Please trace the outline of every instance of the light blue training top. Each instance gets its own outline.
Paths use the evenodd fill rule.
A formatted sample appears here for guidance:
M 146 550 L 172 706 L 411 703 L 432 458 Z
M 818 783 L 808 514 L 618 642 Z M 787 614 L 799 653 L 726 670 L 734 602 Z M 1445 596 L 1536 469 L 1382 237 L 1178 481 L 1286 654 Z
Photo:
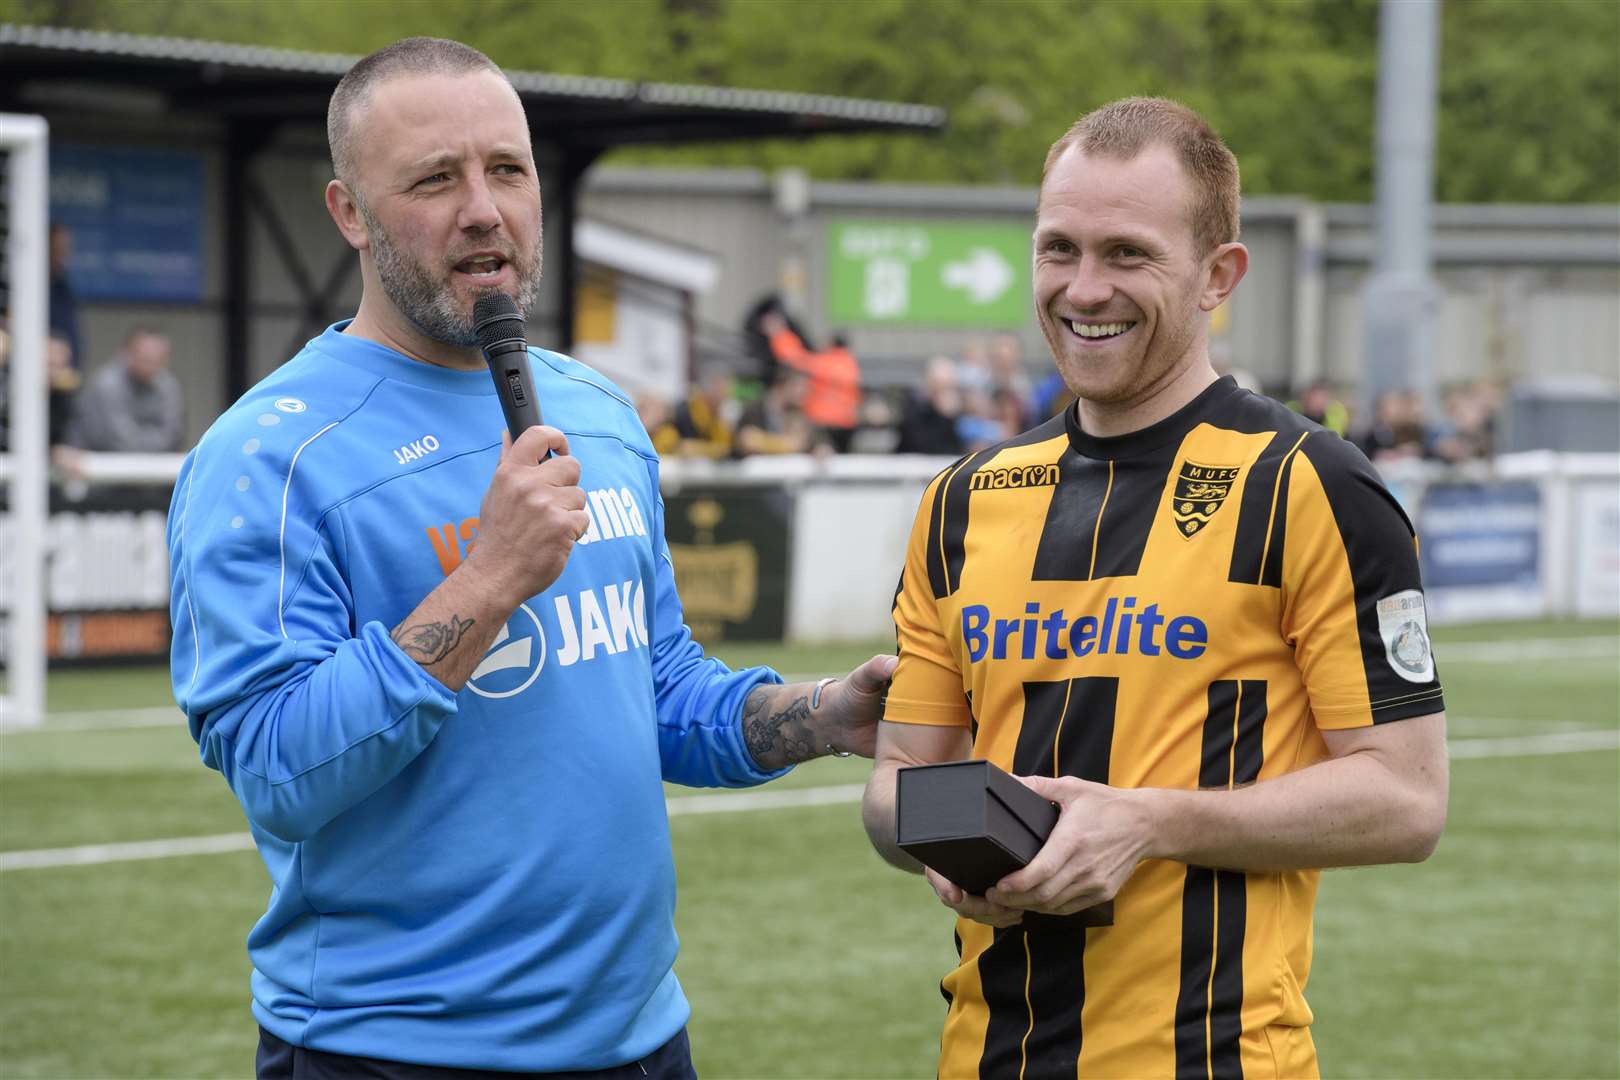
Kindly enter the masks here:
M 344 333 L 337 323 L 223 414 L 184 461 L 169 514 L 173 688 L 207 765 L 220 771 L 244 808 L 273 885 L 267 910 L 249 935 L 255 1017 L 283 1041 L 320 1050 L 435 1065 L 515 1071 L 598 1069 L 639 1059 L 678 1033 L 690 1012 L 675 975 L 675 878 L 661 779 L 696 786 L 748 786 L 781 774 L 758 769 L 739 730 L 742 699 L 756 685 L 781 680 L 763 667 L 736 672 L 704 656 L 686 628 L 665 540 L 656 456 L 631 404 L 607 379 L 562 355 L 531 348 L 530 362 L 545 421 L 563 430 L 581 466 L 592 524 L 553 586 L 519 606 L 462 692 L 453 694 L 397 648 L 388 633 L 458 564 L 476 538 L 478 509 L 498 459 L 504 422 L 489 372 L 438 368 Z

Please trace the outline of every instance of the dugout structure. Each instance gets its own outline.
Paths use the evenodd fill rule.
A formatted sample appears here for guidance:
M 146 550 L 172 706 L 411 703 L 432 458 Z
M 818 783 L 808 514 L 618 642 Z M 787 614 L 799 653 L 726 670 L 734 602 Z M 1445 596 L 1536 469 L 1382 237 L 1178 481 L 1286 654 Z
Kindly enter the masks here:
M 319 207 L 319 189 L 329 175 L 324 123 L 330 92 L 358 57 L 54 27 L 0 24 L 0 113 L 8 114 L 3 157 L 8 163 L 8 260 L 17 330 L 11 377 L 17 387 L 43 386 L 48 188 L 44 134 L 48 124 L 57 160 L 110 150 L 198 159 L 199 271 L 194 294 L 177 299 L 80 295 L 85 344 L 79 367 L 88 371 L 112 352 L 129 323 L 155 320 L 171 335 L 190 413 L 206 417 L 218 412 L 325 326 L 351 313 L 358 294 L 357 259 L 337 238 Z M 535 339 L 565 351 L 571 349 L 578 279 L 573 233 L 582 179 L 599 156 L 617 147 L 858 133 L 927 134 L 944 127 L 945 111 L 924 106 L 832 96 L 507 71 L 528 115 L 545 201 L 547 241 L 543 298 L 528 322 Z M 37 393 L 17 394 L 11 456 L 0 457 L 0 482 L 6 483 L 13 514 L 0 571 L 8 607 L 8 723 L 40 718 L 43 708 L 46 478 L 44 402 Z M 91 460 L 85 463 L 93 481 L 171 473 L 171 464 Z M 66 186 L 82 196 L 98 194 L 83 173 Z
M 59 148 L 114 147 L 183 152 L 202 156 L 203 285 L 196 300 L 184 302 L 184 318 L 206 322 L 184 340 L 184 326 L 172 332 L 177 351 L 219 355 L 220 376 L 190 408 L 220 410 L 329 323 L 350 314 L 359 289 L 355 257 L 336 237 L 319 203 L 326 168 L 325 111 L 336 82 L 359 57 L 116 33 L 0 23 L 0 110 L 43 114 Z M 582 180 L 598 157 L 614 148 L 857 133 L 927 134 L 943 128 L 946 113 L 934 107 L 844 97 L 574 76 L 507 70 L 527 112 L 545 202 L 546 262 L 540 310 L 529 315 L 530 333 L 551 348 L 571 349 L 578 275 L 573 236 Z

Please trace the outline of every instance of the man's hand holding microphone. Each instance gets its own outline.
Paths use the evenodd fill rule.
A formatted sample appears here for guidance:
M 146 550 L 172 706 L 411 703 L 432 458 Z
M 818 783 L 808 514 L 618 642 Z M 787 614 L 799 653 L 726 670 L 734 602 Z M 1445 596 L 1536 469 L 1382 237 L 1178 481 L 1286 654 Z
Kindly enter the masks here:
M 513 300 L 500 292 L 481 296 L 474 308 L 474 325 L 499 396 L 508 427 L 497 468 L 480 504 L 478 539 L 464 560 L 390 635 L 401 648 L 452 691 L 460 691 L 514 609 L 526 599 L 548 588 L 561 575 L 575 543 L 590 527 L 578 460 L 568 454 L 568 441 L 560 430 L 543 424 L 528 367 L 524 319 Z

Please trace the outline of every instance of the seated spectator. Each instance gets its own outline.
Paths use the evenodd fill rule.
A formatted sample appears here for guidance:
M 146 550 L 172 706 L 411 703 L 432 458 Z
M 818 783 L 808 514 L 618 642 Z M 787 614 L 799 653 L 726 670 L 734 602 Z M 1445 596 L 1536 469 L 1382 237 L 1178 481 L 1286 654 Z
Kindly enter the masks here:
M 1478 383 L 1449 387 L 1443 395 L 1444 418 L 1435 427 L 1429 447 L 1431 456 L 1454 463 L 1487 457 L 1491 451 L 1491 412 L 1488 394 Z
M 733 438 L 732 420 L 737 406 L 733 396 L 733 377 L 729 370 L 719 366 L 710 366 L 704 370 L 697 384 L 687 398 L 675 408 L 674 425 L 680 439 L 675 449 L 679 455 L 712 458 L 725 458 L 731 454 Z
M 962 348 L 956 370 L 957 383 L 965 395 L 980 391 L 988 395 L 993 392 L 995 382 L 986 345 L 981 339 L 970 339 Z
M 1421 397 L 1410 390 L 1388 390 L 1379 394 L 1375 403 L 1373 420 L 1366 429 L 1354 442 L 1372 462 L 1376 463 L 1423 457 L 1427 442 L 1427 433 L 1423 418 Z
M 661 456 L 676 452 L 681 440 L 680 434 L 676 428 L 668 402 L 656 392 L 647 391 L 637 395 L 635 403 L 638 416 L 649 436 L 656 452 Z
M 72 254 L 72 233 L 63 223 L 53 221 L 48 231 L 48 322 L 51 334 L 63 338 L 69 349 L 68 358 L 70 366 L 78 366 L 82 361 L 77 297 L 69 276 L 69 266 Z
M 800 453 L 831 448 L 826 439 L 819 434 L 804 413 L 803 407 L 810 381 L 803 375 L 793 371 L 784 371 L 775 383 L 745 409 L 738 422 L 733 452 L 739 457 L 760 454 Z
M 957 419 L 957 433 L 964 450 L 970 452 L 986 448 L 1002 440 L 1002 425 L 993 413 L 991 394 L 983 390 L 962 391 L 962 409 Z
M 1023 350 L 1021 340 L 1015 334 L 1002 334 L 993 339 L 989 354 L 992 381 L 991 392 L 1003 391 L 1012 394 L 1020 404 L 1025 418 L 1020 427 L 1021 431 L 1034 423 L 1031 385 L 1023 364 Z
M 1350 419 L 1349 408 L 1338 396 L 1331 382 L 1323 378 L 1304 386 L 1295 400 L 1288 402 L 1289 406 L 1306 418 L 1343 437 L 1349 429 Z
M 1013 438 L 1027 430 L 1033 426 L 1024 401 L 1014 392 L 1006 388 L 998 388 L 992 396 L 991 411 L 1000 428 L 996 441 L 998 442 Z
M 1036 422 L 1056 416 L 1065 409 L 1073 405 L 1075 398 L 1073 392 L 1069 390 L 1060 372 L 1052 371 L 1035 386 L 1032 392 L 1032 406 Z
M 172 347 L 167 336 L 154 328 L 138 325 L 127 334 L 123 348 L 91 377 L 80 392 L 75 412 L 75 445 L 91 451 L 163 453 L 179 451 L 184 445 L 184 400 L 180 384 L 168 367 Z
M 788 368 L 808 376 L 809 383 L 804 395 L 803 411 L 811 422 L 821 429 L 838 452 L 846 452 L 858 422 L 861 396 L 859 366 L 843 334 L 835 334 L 828 349 L 811 351 L 781 314 L 773 312 L 763 317 L 761 325 L 767 335 L 773 356 L 781 368 Z
M 1231 341 L 1223 336 L 1210 340 L 1209 349 L 1211 364 L 1218 376 L 1231 376 L 1236 384 L 1242 389 L 1258 394 L 1263 393 L 1261 382 L 1252 372 L 1234 363 Z
M 82 383 L 81 376 L 73 364 L 71 343 L 67 338 L 52 333 L 47 342 L 48 422 L 48 436 L 52 463 L 71 478 L 79 475 L 78 451 L 70 444 L 76 397 Z
M 936 356 L 929 363 L 923 386 L 909 403 L 902 417 L 897 452 L 906 453 L 954 455 L 962 453 L 964 448 L 957 426 L 957 421 L 963 410 L 963 399 L 957 383 L 954 363 L 948 357 Z

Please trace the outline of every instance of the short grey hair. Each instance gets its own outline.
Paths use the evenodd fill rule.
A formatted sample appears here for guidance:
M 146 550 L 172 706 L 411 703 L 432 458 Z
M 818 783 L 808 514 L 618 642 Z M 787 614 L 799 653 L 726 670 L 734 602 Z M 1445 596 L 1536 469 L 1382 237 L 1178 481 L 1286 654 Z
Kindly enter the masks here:
M 373 87 L 390 78 L 404 74 L 432 74 L 459 75 L 488 70 L 510 83 L 505 74 L 489 57 L 474 48 L 452 40 L 417 36 L 395 42 L 359 60 L 341 79 L 330 100 L 327 115 L 327 133 L 334 175 L 345 183 L 358 198 L 355 180 L 356 142 L 354 124 L 356 114 Z

